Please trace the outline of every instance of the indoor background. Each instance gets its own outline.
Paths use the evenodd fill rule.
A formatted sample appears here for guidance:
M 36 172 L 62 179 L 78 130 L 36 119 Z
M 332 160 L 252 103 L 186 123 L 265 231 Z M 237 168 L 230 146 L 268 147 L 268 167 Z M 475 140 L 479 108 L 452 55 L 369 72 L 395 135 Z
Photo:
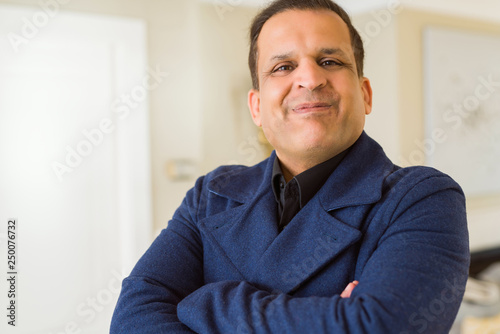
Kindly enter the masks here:
M 251 120 L 246 101 L 251 82 L 247 64 L 249 23 L 265 1 L 261 0 L 18 0 L 0 0 L 0 258 L 7 259 L 8 219 L 17 219 L 17 328 L 8 326 L 2 313 L 1 333 L 106 333 L 122 279 L 168 221 L 197 177 L 223 164 L 253 165 L 266 157 L 270 150 Z M 381 144 L 390 158 L 399 165 L 430 165 L 452 175 L 463 187 L 467 197 L 471 250 L 478 253 L 500 248 L 500 64 L 500 2 L 492 0 L 381 0 L 338 0 L 350 13 L 366 44 L 365 76 L 371 79 L 374 94 L 373 111 L 367 118 L 366 132 Z M 0 305 L 7 305 L 7 281 L 0 281 Z M 1 260 L 0 270 L 7 275 L 7 260 Z

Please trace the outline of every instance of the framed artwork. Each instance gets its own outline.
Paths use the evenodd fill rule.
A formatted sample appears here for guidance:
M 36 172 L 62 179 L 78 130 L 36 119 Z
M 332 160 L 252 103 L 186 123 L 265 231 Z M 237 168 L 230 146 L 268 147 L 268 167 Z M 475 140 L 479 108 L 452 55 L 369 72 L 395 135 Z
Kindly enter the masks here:
M 467 196 L 484 196 L 500 194 L 500 36 L 466 31 L 432 27 L 424 29 L 423 38 L 424 62 L 425 148 L 427 165 L 434 167 L 452 176 L 463 188 Z

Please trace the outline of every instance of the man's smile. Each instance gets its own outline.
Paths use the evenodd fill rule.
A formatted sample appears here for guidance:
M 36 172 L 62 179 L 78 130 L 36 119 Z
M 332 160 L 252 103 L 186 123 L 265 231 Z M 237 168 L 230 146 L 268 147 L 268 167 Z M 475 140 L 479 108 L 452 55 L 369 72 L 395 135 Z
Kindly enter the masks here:
M 299 104 L 292 108 L 292 110 L 296 113 L 304 113 L 317 112 L 321 112 L 328 111 L 332 106 L 332 104 L 320 102 L 316 102 L 318 103 L 305 103 Z

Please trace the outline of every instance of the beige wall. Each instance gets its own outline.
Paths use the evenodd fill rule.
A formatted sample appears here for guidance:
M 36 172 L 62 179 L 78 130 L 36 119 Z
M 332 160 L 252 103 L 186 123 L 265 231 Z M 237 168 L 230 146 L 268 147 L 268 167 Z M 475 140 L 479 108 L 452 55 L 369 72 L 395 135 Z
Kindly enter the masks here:
M 123 16 L 142 20 L 146 23 L 150 67 L 157 67 L 170 74 L 158 89 L 151 91 L 149 99 L 151 128 L 151 143 L 154 234 L 166 225 L 188 189 L 193 186 L 196 175 L 189 179 L 181 181 L 174 181 L 167 178 L 165 171 L 166 162 L 172 160 L 186 160 L 194 162 L 196 167 L 195 173 L 205 173 L 217 165 L 236 162 L 250 164 L 262 158 L 261 148 L 252 144 L 253 135 L 256 131 L 246 109 L 246 90 L 251 86 L 246 64 L 246 43 L 247 25 L 257 9 L 242 7 L 223 7 L 218 10 L 212 5 L 194 0 L 61 0 L 60 10 L 78 11 L 103 15 Z M 34 6 L 40 9 L 39 0 L 0 0 L 2 4 Z
M 247 94 L 251 87 L 251 80 L 247 64 L 248 50 L 248 30 L 251 20 L 258 9 L 239 7 L 230 12 L 228 11 L 221 15 L 214 8 L 211 4 L 200 5 L 201 10 L 199 19 L 200 31 L 201 65 L 204 74 L 200 83 L 203 122 L 202 129 L 203 139 L 202 148 L 203 159 L 200 170 L 205 173 L 223 164 L 236 164 L 253 165 L 264 158 L 263 148 L 257 141 L 258 128 L 253 124 L 247 104 Z
M 383 147 L 385 152 L 391 160 L 397 161 L 400 154 L 399 110 L 398 87 L 398 77 L 399 69 L 397 65 L 398 60 L 397 43 L 397 22 L 391 15 L 384 26 L 380 25 L 376 19 L 370 14 L 364 14 L 353 17 L 353 23 L 363 36 L 365 51 L 364 76 L 370 79 L 373 92 L 373 106 L 372 113 L 366 117 L 365 131 Z M 381 29 L 371 31 L 373 25 Z

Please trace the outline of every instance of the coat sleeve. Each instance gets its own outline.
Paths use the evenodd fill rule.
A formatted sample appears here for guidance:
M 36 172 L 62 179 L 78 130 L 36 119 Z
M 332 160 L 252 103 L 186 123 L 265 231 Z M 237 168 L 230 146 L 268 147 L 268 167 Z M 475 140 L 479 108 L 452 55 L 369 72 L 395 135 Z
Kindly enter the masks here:
M 196 186 L 188 194 L 168 225 L 161 233 L 138 262 L 128 277 L 123 280 L 121 292 L 113 315 L 110 330 L 110 334 L 127 333 L 155 334 L 166 333 L 193 333 L 189 328 L 180 322 L 177 316 L 177 305 L 183 298 L 203 285 L 203 276 L 202 245 L 199 233 L 193 222 L 196 220 L 196 210 L 199 193 Z M 198 180 L 198 186 L 202 181 Z
M 246 282 L 219 282 L 204 286 L 188 296 L 178 306 L 179 319 L 197 333 L 400 333 L 448 333 L 456 315 L 462 298 L 468 273 L 469 261 L 468 237 L 464 196 L 459 186 L 447 176 L 440 175 L 427 178 L 414 184 L 397 198 L 393 208 L 384 214 L 387 219 L 386 225 L 370 257 L 356 278 L 360 283 L 353 291 L 350 298 L 343 299 L 338 295 L 327 297 L 294 297 L 290 295 L 265 291 Z

